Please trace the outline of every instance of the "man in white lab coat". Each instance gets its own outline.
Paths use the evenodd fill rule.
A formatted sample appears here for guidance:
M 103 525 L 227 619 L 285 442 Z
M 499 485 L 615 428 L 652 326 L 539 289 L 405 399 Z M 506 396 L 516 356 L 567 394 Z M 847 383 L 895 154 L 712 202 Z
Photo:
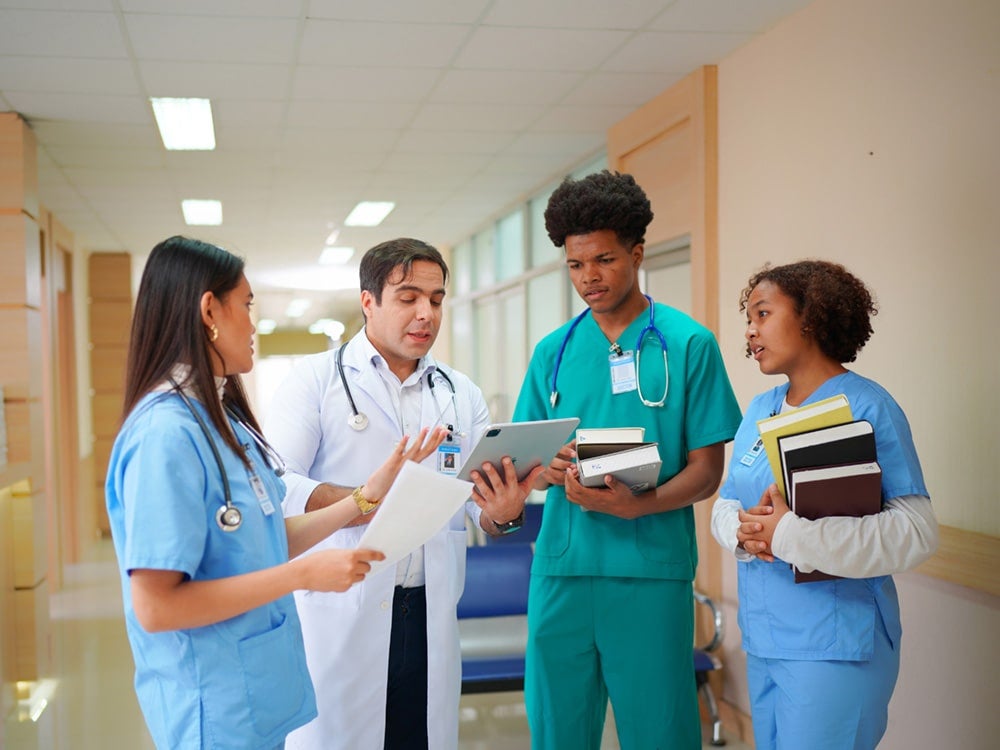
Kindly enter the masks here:
M 377 245 L 366 253 L 360 265 L 361 304 L 366 327 L 338 350 L 303 358 L 274 395 L 265 424 L 266 435 L 288 464 L 285 515 L 301 514 L 350 497 L 364 511 L 357 524 L 338 531 L 319 546 L 353 549 L 381 498 L 366 497 L 362 484 L 404 434 L 417 439 L 421 428 L 446 428 L 449 435 L 425 464 L 442 473 L 455 474 L 489 422 L 484 396 L 468 377 L 435 361 L 429 353 L 440 328 L 448 269 L 438 250 L 418 240 L 398 239 Z M 392 568 L 379 572 L 344 594 L 295 593 L 310 670 L 317 694 L 318 718 L 288 736 L 286 748 L 365 750 L 446 750 L 457 747 L 461 668 L 456 606 L 465 582 L 466 513 L 485 531 L 494 536 L 518 528 L 526 496 L 541 466 L 518 484 L 512 465 L 502 477 L 488 464 L 474 477 L 476 493 L 427 544 Z

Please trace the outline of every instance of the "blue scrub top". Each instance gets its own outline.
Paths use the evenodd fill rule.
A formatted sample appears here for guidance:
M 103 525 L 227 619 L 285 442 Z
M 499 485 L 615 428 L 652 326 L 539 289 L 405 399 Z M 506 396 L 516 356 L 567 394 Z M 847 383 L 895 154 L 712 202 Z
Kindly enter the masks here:
M 795 585 L 793 572 L 787 563 L 755 560 L 738 565 L 739 610 L 738 617 L 745 652 L 759 657 L 807 660 L 868 660 L 872 654 L 877 619 L 881 619 L 892 642 L 897 645 L 901 634 L 898 599 L 891 576 L 862 579 L 838 579 Z M 874 426 L 878 461 L 882 469 L 882 501 L 907 495 L 928 496 L 907 418 L 888 392 L 877 383 L 849 371 L 828 380 L 804 401 L 805 405 L 843 393 L 850 403 L 853 418 L 867 420 Z M 739 500 L 745 509 L 757 505 L 766 488 L 775 480 L 765 453 L 760 452 L 749 466 L 741 461 L 758 439 L 757 421 L 779 411 L 789 389 L 787 383 L 754 397 L 736 436 L 728 477 L 719 493 L 721 497 Z
M 287 541 L 281 507 L 285 486 L 263 459 L 246 429 L 234 420 L 229 420 L 265 488 L 275 512 L 266 515 L 250 483 L 250 472 L 217 433 L 202 405 L 194 401 L 216 442 L 230 482 L 232 502 L 242 512 L 242 526 L 226 533 L 216 524 L 215 515 L 224 502 L 220 471 L 205 436 L 179 396 L 173 393 L 152 393 L 142 399 L 123 425 L 111 453 L 105 491 L 111 529 L 120 568 L 127 630 L 136 665 L 136 694 L 157 748 L 274 748 L 290 731 L 316 717 L 315 698 L 307 669 L 299 622 L 292 594 L 212 626 L 149 634 L 138 623 L 132 605 L 128 571 L 146 569 L 179 571 L 192 580 L 216 579 L 269 568 L 288 561 Z
M 559 398 L 554 409 L 550 403 L 551 379 L 557 355 L 571 324 L 567 323 L 541 340 L 533 353 L 514 413 L 515 421 L 580 417 L 580 428 L 645 427 L 645 440 L 658 442 L 662 465 L 657 484 L 666 482 L 686 466 L 689 451 L 733 439 L 741 415 L 712 332 L 685 314 L 664 304 L 655 304 L 655 323 L 667 341 L 670 385 L 664 407 L 643 406 L 636 391 L 612 394 L 609 364 L 609 342 L 590 313 L 584 316 L 569 338 L 558 371 Z M 693 581 L 697 558 L 693 509 L 689 507 L 628 520 L 597 512 L 586 512 L 567 500 L 563 486 L 552 486 L 548 491 L 542 526 L 537 540 L 533 569 L 535 574 L 641 577 Z M 663 392 L 664 378 L 661 351 L 656 334 L 648 334 L 642 341 L 640 378 L 644 397 L 657 400 Z M 623 350 L 634 350 L 640 332 L 650 319 L 645 309 L 617 339 Z

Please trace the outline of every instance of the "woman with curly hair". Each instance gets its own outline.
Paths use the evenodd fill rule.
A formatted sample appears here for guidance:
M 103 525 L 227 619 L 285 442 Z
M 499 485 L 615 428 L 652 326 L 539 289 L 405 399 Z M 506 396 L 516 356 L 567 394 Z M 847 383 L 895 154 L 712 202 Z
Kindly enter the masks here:
M 914 567 L 932 555 L 937 546 L 938 530 L 906 416 L 882 386 L 846 368 L 872 335 L 871 318 L 878 310 L 866 285 L 838 263 L 805 261 L 761 270 L 750 279 L 740 298 L 740 310 L 747 312 L 746 351 L 765 374 L 784 375 L 788 381 L 753 398 L 737 434 L 728 477 L 713 508 L 712 535 L 739 560 L 739 618 L 747 664 L 756 748 L 874 749 L 886 730 L 888 705 L 898 676 L 901 629 L 897 594 L 891 575 Z M 874 427 L 878 459 L 882 472 L 882 510 L 863 518 L 835 516 L 809 521 L 791 511 L 759 446 L 758 420 L 840 394 L 847 395 L 855 419 L 869 421 Z M 820 570 L 841 578 L 797 585 L 790 564 L 804 572 Z

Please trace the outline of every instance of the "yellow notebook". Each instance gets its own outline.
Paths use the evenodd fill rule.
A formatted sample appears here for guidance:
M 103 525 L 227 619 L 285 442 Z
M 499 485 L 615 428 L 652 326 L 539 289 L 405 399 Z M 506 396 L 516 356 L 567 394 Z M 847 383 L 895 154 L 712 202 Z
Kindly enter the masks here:
M 806 432 L 817 429 L 846 423 L 852 421 L 853 417 L 847 397 L 843 393 L 835 396 L 764 419 L 757 421 L 761 441 L 766 452 L 776 483 L 784 496 L 788 497 L 784 483 L 777 443 L 778 437 Z

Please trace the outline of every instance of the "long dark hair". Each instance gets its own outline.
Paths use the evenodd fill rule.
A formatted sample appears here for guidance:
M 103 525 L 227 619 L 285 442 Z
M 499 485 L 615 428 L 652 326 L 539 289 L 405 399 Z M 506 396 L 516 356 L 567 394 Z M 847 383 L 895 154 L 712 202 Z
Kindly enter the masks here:
M 205 292 L 211 292 L 222 301 L 243 278 L 244 260 L 214 245 L 182 236 L 173 236 L 159 243 L 152 250 L 143 271 L 132 322 L 128 354 L 123 419 L 127 417 L 144 396 L 171 376 L 172 369 L 179 364 L 190 367 L 186 379 L 177 385 L 191 390 L 206 409 L 213 424 L 226 443 L 246 464 L 247 460 L 224 414 L 223 404 L 233 407 L 243 419 L 260 432 L 260 427 L 252 412 L 239 375 L 228 376 L 221 404 L 218 397 L 212 367 L 212 351 L 221 356 L 210 339 L 201 317 L 201 299 Z

